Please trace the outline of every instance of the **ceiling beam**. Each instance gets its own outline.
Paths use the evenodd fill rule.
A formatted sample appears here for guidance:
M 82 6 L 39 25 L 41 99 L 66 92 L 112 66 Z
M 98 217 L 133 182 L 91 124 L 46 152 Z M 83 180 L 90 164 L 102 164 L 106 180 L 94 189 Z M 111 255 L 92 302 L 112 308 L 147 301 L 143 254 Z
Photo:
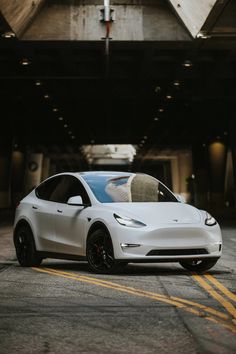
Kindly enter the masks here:
M 0 10 L 3 15 L 11 28 L 16 34 L 19 38 L 21 36 L 33 19 L 39 11 L 45 0 L 14 0 L 16 1 L 10 0 L 0 0 Z
M 215 5 L 207 18 L 201 30 L 202 32 L 207 34 L 214 35 L 214 27 L 217 21 L 223 13 L 224 10 L 227 4 L 229 4 L 230 0 L 217 0 L 217 1 Z M 227 33 L 223 33 L 226 34 L 228 34 Z M 225 31 L 227 32 L 227 30 Z
M 217 1 L 218 0 L 168 0 L 181 20 L 194 39 L 200 31 L 203 25 L 208 17 L 210 13 Z

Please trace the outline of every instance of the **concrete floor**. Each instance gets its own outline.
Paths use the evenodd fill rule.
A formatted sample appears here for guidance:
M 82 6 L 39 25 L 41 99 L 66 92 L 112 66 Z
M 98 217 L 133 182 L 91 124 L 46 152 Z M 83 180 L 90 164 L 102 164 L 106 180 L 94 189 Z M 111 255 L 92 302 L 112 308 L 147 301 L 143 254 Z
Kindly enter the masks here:
M 88 273 L 86 262 L 82 263 L 46 259 L 40 268 L 21 268 L 16 261 L 13 247 L 11 226 L 3 225 L 0 230 L 0 354 L 29 353 L 87 353 L 98 353 L 107 354 L 118 353 L 236 353 L 236 225 L 226 224 L 222 227 L 224 242 L 223 256 L 214 268 L 205 275 L 196 276 L 187 272 L 176 263 L 144 265 L 129 265 L 123 274 L 107 276 Z

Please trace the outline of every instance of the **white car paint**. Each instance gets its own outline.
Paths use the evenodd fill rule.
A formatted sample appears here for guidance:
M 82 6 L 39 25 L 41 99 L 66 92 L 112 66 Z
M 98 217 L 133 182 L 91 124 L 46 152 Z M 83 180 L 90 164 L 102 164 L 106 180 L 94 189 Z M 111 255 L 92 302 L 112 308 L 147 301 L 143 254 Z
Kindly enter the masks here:
M 55 202 L 42 199 L 37 196 L 37 188 L 28 194 L 20 203 L 16 211 L 14 226 L 15 231 L 21 221 L 25 220 L 29 225 L 32 231 L 37 251 L 46 252 L 51 252 L 65 255 L 86 256 L 86 244 L 88 235 L 91 228 L 97 222 L 104 225 L 109 232 L 113 246 L 115 259 L 131 261 L 154 261 L 188 259 L 220 258 L 222 251 L 222 241 L 221 232 L 218 222 L 211 226 L 205 224 L 206 212 L 187 204 L 176 201 L 166 202 L 100 202 L 84 178 L 90 176 L 94 180 L 103 174 L 104 178 L 111 178 L 119 181 L 120 176 L 130 176 L 134 179 L 134 174 L 119 172 L 85 172 L 83 173 L 64 173 L 49 178 L 46 182 L 55 177 L 71 176 L 81 182 L 85 189 L 91 202 L 89 206 L 70 205 L 65 202 Z M 121 217 L 134 219 L 146 225 L 139 227 L 122 226 L 113 215 L 115 214 Z M 199 255 L 187 252 L 194 249 L 205 249 L 208 253 Z M 146 255 L 153 250 L 165 251 L 171 254 L 163 255 Z M 123 247 L 122 244 L 132 244 L 134 247 Z M 178 250 L 187 250 L 182 254 L 178 254 Z M 168 188 L 166 190 L 175 198 Z M 160 183 L 157 179 L 155 183 Z

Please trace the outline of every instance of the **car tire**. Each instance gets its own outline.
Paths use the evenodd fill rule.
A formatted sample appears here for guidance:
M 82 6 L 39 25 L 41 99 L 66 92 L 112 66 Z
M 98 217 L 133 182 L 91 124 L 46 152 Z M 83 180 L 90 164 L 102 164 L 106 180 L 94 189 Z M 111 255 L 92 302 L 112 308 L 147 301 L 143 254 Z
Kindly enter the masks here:
M 95 273 L 104 274 L 112 274 L 117 273 L 122 271 L 127 264 L 127 262 L 122 262 L 115 260 L 114 255 L 113 246 L 111 238 L 109 234 L 106 230 L 101 228 L 96 230 L 89 235 L 87 242 L 86 253 L 89 269 L 91 271 Z
M 38 266 L 42 263 L 42 259 L 37 253 L 33 236 L 31 229 L 27 226 L 26 225 L 22 225 L 17 228 L 14 237 L 14 243 L 16 251 L 17 259 L 20 265 L 24 267 Z
M 206 271 L 210 269 L 217 263 L 218 259 L 203 259 L 201 260 L 189 260 L 181 261 L 180 264 L 182 267 L 188 270 L 193 271 Z

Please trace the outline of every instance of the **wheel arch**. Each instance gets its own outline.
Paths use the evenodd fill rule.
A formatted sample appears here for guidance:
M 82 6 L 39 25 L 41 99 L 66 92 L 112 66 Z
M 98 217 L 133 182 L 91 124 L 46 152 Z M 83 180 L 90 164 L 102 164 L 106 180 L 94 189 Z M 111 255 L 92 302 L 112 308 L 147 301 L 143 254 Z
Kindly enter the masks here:
M 100 221 L 95 221 L 97 222 L 93 223 L 89 229 L 86 240 L 86 245 L 87 247 L 87 243 L 90 237 L 93 232 L 99 229 L 102 229 L 106 231 L 110 237 L 111 238 L 110 232 L 109 231 L 107 227 L 104 223 Z
M 28 221 L 24 219 L 20 219 L 22 220 L 19 220 L 14 228 L 13 234 L 14 238 L 16 233 L 20 227 L 25 226 L 29 228 L 31 231 L 33 235 L 33 231 Z
M 36 245 L 34 233 L 32 228 L 29 222 L 25 219 L 20 219 L 17 223 L 15 227 L 14 226 L 13 236 L 13 240 L 15 240 L 15 236 L 20 227 L 24 226 L 28 228 L 30 231 L 31 232 L 34 245 L 36 251 Z

